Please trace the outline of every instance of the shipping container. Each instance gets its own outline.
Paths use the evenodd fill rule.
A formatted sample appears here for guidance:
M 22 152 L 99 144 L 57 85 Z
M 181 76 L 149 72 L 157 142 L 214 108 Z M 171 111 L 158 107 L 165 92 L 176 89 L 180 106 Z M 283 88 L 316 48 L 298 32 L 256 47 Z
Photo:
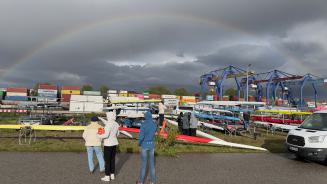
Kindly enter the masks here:
M 177 106 L 179 104 L 179 100 L 175 98 L 165 98 L 164 101 L 164 105 L 169 106 Z
M 27 93 L 28 91 L 28 89 L 23 87 L 18 87 L 14 88 L 7 88 L 7 92 L 22 93 Z
M 88 102 L 101 103 L 103 103 L 104 100 L 102 96 L 88 96 L 87 99 Z
M 192 103 L 196 103 L 196 99 L 195 96 L 182 96 L 181 98 L 181 102 Z
M 83 112 L 84 110 L 84 102 L 70 102 L 69 109 L 69 111 L 74 112 Z
M 144 95 L 142 94 L 137 94 L 136 97 L 141 100 L 144 100 Z
M 137 97 L 137 94 L 132 94 L 128 93 L 128 97 Z
M 122 94 L 128 94 L 128 91 L 124 90 L 120 90 L 119 93 Z
M 87 112 L 101 112 L 103 111 L 103 107 L 104 107 L 103 103 L 85 102 L 87 103 L 84 103 L 84 111 Z
M 57 90 L 58 89 L 56 85 L 41 84 L 39 84 L 38 89 L 51 90 Z
M 65 90 L 72 91 L 70 90 L 75 91 L 79 91 L 82 89 L 78 86 L 62 86 L 61 90 Z
M 128 97 L 128 94 L 126 93 L 119 93 L 119 95 L 117 96 L 124 97 Z
M 160 100 L 161 99 L 161 95 L 155 94 L 149 94 L 149 98 L 152 99 L 156 99 Z
M 71 94 L 62 94 L 61 97 L 60 101 L 63 102 L 70 102 Z
M 102 112 L 103 110 L 103 103 L 84 102 L 73 102 L 73 100 L 70 104 L 69 111 L 74 112 Z
M 28 99 L 28 97 L 24 96 L 7 96 L 6 95 L 5 100 L 18 101 L 27 101 Z
M 101 92 L 99 91 L 83 91 L 83 95 L 87 95 L 96 96 L 100 96 L 101 94 Z
M 70 101 L 79 102 L 87 102 L 87 96 L 83 95 L 71 95 Z
M 26 98 L 27 94 L 27 93 L 13 92 L 8 92 L 7 91 L 6 96 L 25 96 Z
M 43 89 L 42 89 L 38 89 L 38 94 L 42 93 L 45 94 L 58 94 L 58 90 Z
M 182 96 L 182 99 L 187 100 L 195 100 L 196 97 L 194 96 Z
M 108 97 L 118 97 L 118 94 L 108 94 Z
M 5 94 L 5 92 L 4 91 L 0 91 L 0 100 L 2 100 L 4 98 Z
M 206 98 L 206 100 L 211 101 L 213 101 L 214 100 L 214 96 L 212 95 L 207 95 Z
M 164 99 L 177 99 L 177 96 L 175 95 L 161 95 L 161 98 Z
M 62 89 L 61 94 L 68 94 L 75 95 L 79 95 L 82 93 L 78 90 L 63 90 Z
M 57 98 L 45 97 L 38 97 L 37 100 L 39 102 L 57 102 Z
M 38 97 L 47 98 L 58 98 L 58 95 L 56 94 L 42 94 L 42 93 L 38 95 Z
M 117 90 L 108 90 L 107 93 L 110 94 L 118 94 Z

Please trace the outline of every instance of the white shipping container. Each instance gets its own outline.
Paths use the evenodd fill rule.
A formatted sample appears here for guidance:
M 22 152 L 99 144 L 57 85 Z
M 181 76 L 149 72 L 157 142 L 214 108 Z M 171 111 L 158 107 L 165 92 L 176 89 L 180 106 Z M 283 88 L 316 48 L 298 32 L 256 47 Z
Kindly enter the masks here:
M 38 94 L 58 94 L 58 90 L 54 90 L 42 89 L 38 89 Z
M 162 95 L 161 98 L 164 99 L 175 99 L 178 97 L 175 95 Z
M 83 95 L 71 95 L 71 97 L 70 101 L 79 102 L 87 102 L 88 100 L 87 96 Z
M 27 93 L 22 93 L 12 92 L 8 92 L 7 91 L 6 96 L 27 96 Z
M 117 94 L 119 92 L 116 90 L 108 90 L 107 93 L 110 94 Z
M 103 103 L 95 103 L 91 102 L 88 102 L 84 103 L 84 112 L 101 112 L 103 111 L 103 107 L 104 107 Z
M 118 94 L 108 94 L 108 97 L 118 97 Z
M 102 103 L 103 103 L 103 97 L 101 96 L 87 96 L 87 102 Z
M 84 103 L 82 102 L 70 102 L 69 111 L 74 112 L 84 112 Z
M 169 106 L 177 106 L 179 102 L 179 100 L 177 99 L 164 99 L 164 105 Z
M 56 102 L 57 100 L 57 98 L 53 98 L 41 97 L 37 97 L 37 101 L 40 102 Z
M 129 91 L 122 90 L 121 89 L 119 93 L 123 94 L 127 94 L 128 92 Z

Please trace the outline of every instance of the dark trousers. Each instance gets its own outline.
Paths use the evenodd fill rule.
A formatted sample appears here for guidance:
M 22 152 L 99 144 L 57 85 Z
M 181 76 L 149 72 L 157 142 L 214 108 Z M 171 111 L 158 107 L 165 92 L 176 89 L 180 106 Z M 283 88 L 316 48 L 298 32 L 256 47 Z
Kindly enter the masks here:
M 196 136 L 196 130 L 198 129 L 194 128 L 190 128 L 189 131 L 189 135 L 192 136 Z
M 159 114 L 159 126 L 162 126 L 163 124 L 164 118 L 164 114 Z
M 115 174 L 115 164 L 116 150 L 117 146 L 104 146 L 104 152 L 105 168 L 105 174 L 106 176 L 110 176 L 110 174 Z
M 183 129 L 183 135 L 189 135 L 189 129 Z

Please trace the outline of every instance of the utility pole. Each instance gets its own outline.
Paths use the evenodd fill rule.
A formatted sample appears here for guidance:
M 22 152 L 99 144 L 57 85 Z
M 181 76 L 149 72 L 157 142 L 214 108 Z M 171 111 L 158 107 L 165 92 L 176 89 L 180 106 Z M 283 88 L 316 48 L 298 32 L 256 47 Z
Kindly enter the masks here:
M 249 101 L 248 96 L 249 98 L 249 73 L 251 65 L 252 64 L 248 64 L 247 69 L 247 78 L 246 82 L 247 80 L 246 87 L 246 101 Z

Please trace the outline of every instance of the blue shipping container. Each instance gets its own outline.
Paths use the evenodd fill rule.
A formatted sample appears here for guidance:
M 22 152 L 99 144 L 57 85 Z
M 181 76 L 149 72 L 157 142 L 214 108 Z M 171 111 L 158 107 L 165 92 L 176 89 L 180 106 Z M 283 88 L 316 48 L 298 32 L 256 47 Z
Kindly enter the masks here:
M 20 101 L 27 101 L 28 99 L 28 97 L 24 96 L 7 96 L 6 95 L 5 100 Z

